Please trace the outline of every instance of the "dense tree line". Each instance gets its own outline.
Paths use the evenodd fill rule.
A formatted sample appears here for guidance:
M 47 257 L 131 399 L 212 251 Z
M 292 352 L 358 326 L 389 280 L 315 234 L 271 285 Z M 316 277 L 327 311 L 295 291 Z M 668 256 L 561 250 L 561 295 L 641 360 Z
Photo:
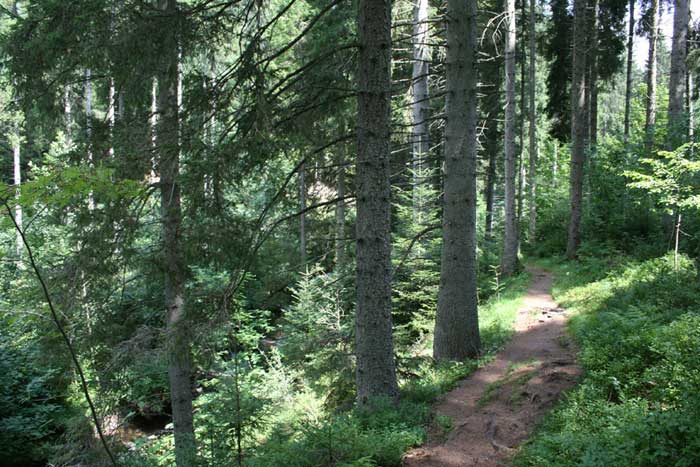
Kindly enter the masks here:
M 299 454 L 296 465 L 395 465 L 380 459 L 382 450 L 358 457 L 333 445 L 333 431 L 393 433 L 398 452 L 416 442 L 414 432 L 398 430 L 387 413 L 400 413 L 411 387 L 430 373 L 489 354 L 502 343 L 503 330 L 486 326 L 481 314 L 523 270 L 523 257 L 562 255 L 575 262 L 602 244 L 660 254 L 670 249 L 698 258 L 700 249 L 694 115 L 697 32 L 687 1 L 581 0 L 388 1 L 252 0 L 16 0 L 2 2 L 0 122 L 4 182 L 0 313 L 4 382 L 0 458 L 12 466 L 51 462 L 55 465 L 276 465 Z M 659 33 L 659 16 L 673 13 L 670 59 Z M 644 36 L 650 44 L 645 67 L 635 65 L 632 48 Z M 151 439 L 128 434 L 153 422 L 160 426 Z M 385 415 L 384 425 L 366 420 L 366 411 Z M 327 434 L 330 446 L 311 449 Z

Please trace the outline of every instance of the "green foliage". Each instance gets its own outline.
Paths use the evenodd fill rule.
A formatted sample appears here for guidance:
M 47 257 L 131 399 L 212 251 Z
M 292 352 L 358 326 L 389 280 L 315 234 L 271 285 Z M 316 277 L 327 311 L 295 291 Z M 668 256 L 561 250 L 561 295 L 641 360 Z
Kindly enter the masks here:
M 325 397 L 330 407 L 346 404 L 354 399 L 354 365 L 352 357 L 352 342 L 354 335 L 354 317 L 351 310 L 352 303 L 351 290 L 348 283 L 349 275 L 344 271 L 327 274 L 316 268 L 303 274 L 293 293 L 294 303 L 285 313 L 281 328 L 280 351 L 289 367 L 303 374 L 308 385 L 316 390 L 318 394 Z
M 641 189 L 649 193 L 671 213 L 674 208 L 700 208 L 700 185 L 698 181 L 700 177 L 700 161 L 692 160 L 693 152 L 698 149 L 696 143 L 687 143 L 672 151 L 659 151 L 658 158 L 646 158 L 639 161 L 649 170 L 645 172 L 637 171 L 628 171 L 624 174 L 631 179 L 630 187 Z
M 697 357 L 700 347 L 700 316 L 696 307 L 700 300 L 700 288 L 689 285 L 697 283 L 697 272 L 689 260 L 683 260 L 678 271 L 674 269 L 670 256 L 640 262 L 629 261 L 612 268 L 599 260 L 584 259 L 581 266 L 558 267 L 557 300 L 577 312 L 570 327 L 581 347 L 580 360 L 586 374 L 579 387 L 570 392 L 516 459 L 516 466 L 641 466 L 664 465 L 691 466 L 700 463 L 697 418 L 700 405 L 700 368 Z M 601 278 L 601 269 L 611 271 Z
M 0 339 L 0 427 L 0 459 L 3 459 L 3 465 L 19 467 L 41 461 L 46 458 L 51 449 L 49 441 L 60 430 L 62 419 L 66 414 L 58 388 L 57 370 L 42 365 L 37 343 L 23 337 L 2 335 Z
M 273 388 L 267 384 L 269 379 L 263 370 L 251 368 L 245 360 L 245 355 L 229 355 L 228 360 L 221 363 L 221 367 L 213 370 L 218 374 L 203 385 L 203 393 L 196 401 L 196 417 L 197 435 L 201 441 L 200 450 L 211 465 L 239 465 L 243 460 L 244 453 L 255 443 L 256 437 L 265 424 L 270 412 L 272 400 L 266 392 Z

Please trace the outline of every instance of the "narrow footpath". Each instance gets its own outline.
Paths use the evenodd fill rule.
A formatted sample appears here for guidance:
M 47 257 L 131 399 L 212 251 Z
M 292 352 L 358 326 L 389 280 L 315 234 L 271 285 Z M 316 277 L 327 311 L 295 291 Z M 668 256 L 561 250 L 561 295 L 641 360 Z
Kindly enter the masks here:
M 512 339 L 493 361 L 464 380 L 435 405 L 436 414 L 451 418 L 451 429 L 446 433 L 436 426 L 430 431 L 426 445 L 408 452 L 404 460 L 406 467 L 487 467 L 503 465 L 514 455 L 518 447 L 531 433 L 542 416 L 552 408 L 562 392 L 576 384 L 581 370 L 575 359 L 576 351 L 566 332 L 567 313 L 556 304 L 551 296 L 552 274 L 541 269 L 528 268 L 533 280 L 516 318 L 515 333 Z

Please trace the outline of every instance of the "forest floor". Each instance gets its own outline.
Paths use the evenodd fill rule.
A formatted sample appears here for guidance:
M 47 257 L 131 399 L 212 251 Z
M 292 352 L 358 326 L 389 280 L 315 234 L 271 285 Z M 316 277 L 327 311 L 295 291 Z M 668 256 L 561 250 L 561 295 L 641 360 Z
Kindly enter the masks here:
M 533 279 L 516 318 L 514 336 L 494 360 L 459 383 L 458 387 L 441 398 L 435 406 L 436 422 L 429 431 L 427 444 L 410 452 L 404 457 L 405 466 L 458 467 L 476 466 L 483 467 L 503 465 L 516 453 L 519 445 L 528 438 L 543 415 L 552 408 L 562 392 L 576 384 L 581 370 L 575 359 L 576 349 L 566 330 L 567 312 L 555 303 L 550 293 L 553 279 L 551 273 L 535 267 L 528 267 Z

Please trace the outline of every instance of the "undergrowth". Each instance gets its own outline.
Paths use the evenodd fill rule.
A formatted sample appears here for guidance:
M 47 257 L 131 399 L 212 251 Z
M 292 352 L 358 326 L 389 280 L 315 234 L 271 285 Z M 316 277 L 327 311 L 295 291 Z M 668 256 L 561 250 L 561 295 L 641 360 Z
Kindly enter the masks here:
M 575 312 L 569 327 L 580 348 L 579 360 L 585 371 L 580 385 L 566 395 L 556 410 L 549 414 L 531 440 L 525 444 L 515 461 L 517 467 L 574 466 L 602 467 L 615 466 L 700 466 L 700 342 L 700 289 L 697 272 L 689 258 L 683 258 L 678 269 L 674 269 L 672 255 L 644 261 L 626 260 L 617 255 L 609 255 L 613 260 L 586 256 L 578 263 L 548 263 L 556 272 L 554 295 L 561 305 Z
M 477 360 L 436 364 L 430 357 L 432 342 L 429 336 L 411 351 L 399 355 L 398 366 L 401 395 L 398 405 L 379 400 L 369 409 L 341 406 L 329 409 L 326 399 L 309 385 L 298 383 L 304 379 L 298 374 L 274 374 L 269 370 L 267 375 L 261 376 L 268 388 L 266 399 L 273 408 L 258 412 L 262 426 L 244 447 L 244 455 L 239 460 L 232 445 L 213 441 L 213 445 L 223 446 L 224 452 L 212 450 L 209 454 L 207 431 L 198 435 L 203 448 L 202 457 L 206 467 L 239 465 L 249 467 L 399 467 L 407 450 L 424 442 L 427 428 L 432 424 L 446 432 L 451 428 L 451 420 L 444 418 L 432 419 L 431 406 L 437 397 L 453 388 L 459 381 L 490 360 L 511 336 L 515 317 L 529 282 L 528 274 L 523 273 L 507 281 L 499 297 L 494 296 L 480 307 L 480 324 L 484 354 Z M 128 459 L 128 466 L 140 466 L 171 465 L 172 436 L 162 436 L 157 441 L 140 445 L 137 453 Z M 212 411 L 207 410 L 211 423 L 221 428 L 221 420 L 229 419 L 223 415 L 217 419 Z M 285 390 L 273 389 L 287 385 Z

